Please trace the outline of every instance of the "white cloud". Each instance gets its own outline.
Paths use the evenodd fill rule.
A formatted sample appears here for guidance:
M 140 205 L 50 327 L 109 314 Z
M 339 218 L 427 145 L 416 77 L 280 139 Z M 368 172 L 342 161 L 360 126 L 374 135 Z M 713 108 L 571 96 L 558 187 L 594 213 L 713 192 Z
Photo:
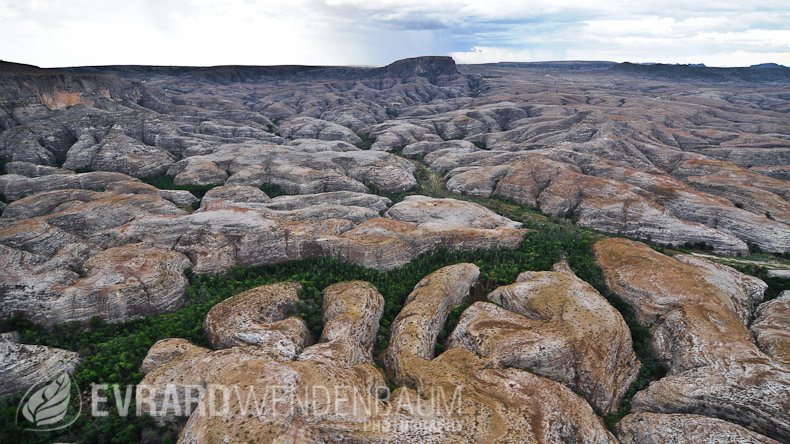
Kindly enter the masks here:
M 677 62 L 693 61 L 714 65 L 732 65 L 754 60 L 786 63 L 790 47 L 790 5 L 785 0 L 748 2 L 727 0 L 714 3 L 683 0 L 630 0 L 605 2 L 541 0 L 514 2 L 510 0 L 317 0 L 153 0 L 117 2 L 102 0 L 36 0 L 30 1 L 0 0 L 0 59 L 52 66 L 123 63 L 204 65 L 225 64 L 381 64 L 404 57 L 428 54 L 450 54 L 462 63 L 572 59 L 594 59 Z
M 449 53 L 458 63 L 465 64 L 492 63 L 503 61 L 539 61 L 554 60 L 557 58 L 556 54 L 549 50 L 513 50 L 505 48 L 487 47 L 474 47 L 467 51 L 462 51 Z

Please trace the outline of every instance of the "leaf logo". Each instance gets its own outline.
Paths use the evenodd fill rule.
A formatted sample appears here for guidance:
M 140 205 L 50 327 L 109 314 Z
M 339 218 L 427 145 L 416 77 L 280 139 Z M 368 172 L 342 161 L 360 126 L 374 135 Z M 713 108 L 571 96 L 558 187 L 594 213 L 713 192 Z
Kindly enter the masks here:
M 72 379 L 68 373 L 63 373 L 52 381 L 39 389 L 31 393 L 36 387 L 31 388 L 26 395 L 27 400 L 21 407 L 22 416 L 36 427 L 36 431 L 49 430 L 54 430 L 67 427 L 76 420 L 79 412 L 67 423 L 59 425 L 66 417 L 69 412 L 69 403 L 71 398 L 72 384 Z

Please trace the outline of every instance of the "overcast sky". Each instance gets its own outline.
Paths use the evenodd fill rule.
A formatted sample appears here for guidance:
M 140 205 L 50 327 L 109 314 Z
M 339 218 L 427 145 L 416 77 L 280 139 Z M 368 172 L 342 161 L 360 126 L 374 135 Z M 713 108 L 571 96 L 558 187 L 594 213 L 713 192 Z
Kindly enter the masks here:
M 769 62 L 790 65 L 790 1 L 738 1 L 570 0 L 506 1 L 426 0 L 230 0 L 220 1 L 196 0 L 0 0 L 0 59 L 48 67 L 115 64 L 188 65 L 251 64 L 382 65 L 401 58 L 423 55 L 452 55 L 458 63 L 554 60 L 596 60 L 679 63 L 704 63 L 710 66 L 741 66 Z

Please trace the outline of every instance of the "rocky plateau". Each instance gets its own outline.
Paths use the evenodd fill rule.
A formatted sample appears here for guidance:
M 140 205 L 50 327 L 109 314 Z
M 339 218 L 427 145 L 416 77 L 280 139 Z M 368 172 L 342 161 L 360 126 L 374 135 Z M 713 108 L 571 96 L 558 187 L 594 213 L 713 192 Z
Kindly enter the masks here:
M 790 255 L 790 69 L 780 67 L 724 69 L 600 62 L 513 63 L 458 65 L 449 57 L 416 57 L 382 67 L 242 66 L 195 67 L 107 66 L 46 69 L 0 61 L 0 326 L 23 318 L 48 331 L 68 325 L 85 329 L 174 312 L 189 302 L 190 279 L 301 259 L 332 258 L 380 272 L 396 272 L 421 256 L 437 252 L 518 250 L 547 221 L 582 232 L 594 280 L 559 254 L 538 271 L 514 270 L 507 280 L 485 274 L 488 264 L 468 259 L 426 271 L 409 283 L 396 305 L 374 279 L 334 281 L 317 289 L 319 316 L 308 317 L 302 296 L 308 283 L 294 278 L 237 292 L 200 313 L 199 340 L 154 337 L 140 368 L 137 406 L 161 427 L 176 428 L 181 443 L 257 442 L 272 443 L 790 443 L 790 290 L 768 301 L 768 283 L 788 278 L 784 269 L 753 277 L 720 263 L 753 253 Z M 63 372 L 74 372 L 89 355 L 25 342 L 22 335 L 4 328 L 0 336 L 0 396 L 17 395 Z M 239 386 L 276 394 L 274 404 L 251 410 L 221 410 L 221 399 L 187 395 L 193 389 L 206 396 L 217 386 Z M 667 370 L 641 386 L 648 362 L 635 348 L 644 341 L 651 358 Z M 690 246 L 707 252 L 682 254 L 673 249 Z

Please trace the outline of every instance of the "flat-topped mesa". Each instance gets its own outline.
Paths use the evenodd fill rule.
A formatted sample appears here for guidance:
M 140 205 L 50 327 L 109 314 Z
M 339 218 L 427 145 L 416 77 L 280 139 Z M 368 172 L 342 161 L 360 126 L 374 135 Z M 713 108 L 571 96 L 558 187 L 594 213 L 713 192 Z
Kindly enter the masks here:
M 455 62 L 452 57 L 444 56 L 423 56 L 419 57 L 409 58 L 396 61 L 384 67 L 375 69 L 370 72 L 376 75 L 384 74 L 394 77 L 403 78 L 407 78 L 415 76 L 425 77 L 431 84 L 447 83 L 459 77 L 460 73 L 457 71 Z

